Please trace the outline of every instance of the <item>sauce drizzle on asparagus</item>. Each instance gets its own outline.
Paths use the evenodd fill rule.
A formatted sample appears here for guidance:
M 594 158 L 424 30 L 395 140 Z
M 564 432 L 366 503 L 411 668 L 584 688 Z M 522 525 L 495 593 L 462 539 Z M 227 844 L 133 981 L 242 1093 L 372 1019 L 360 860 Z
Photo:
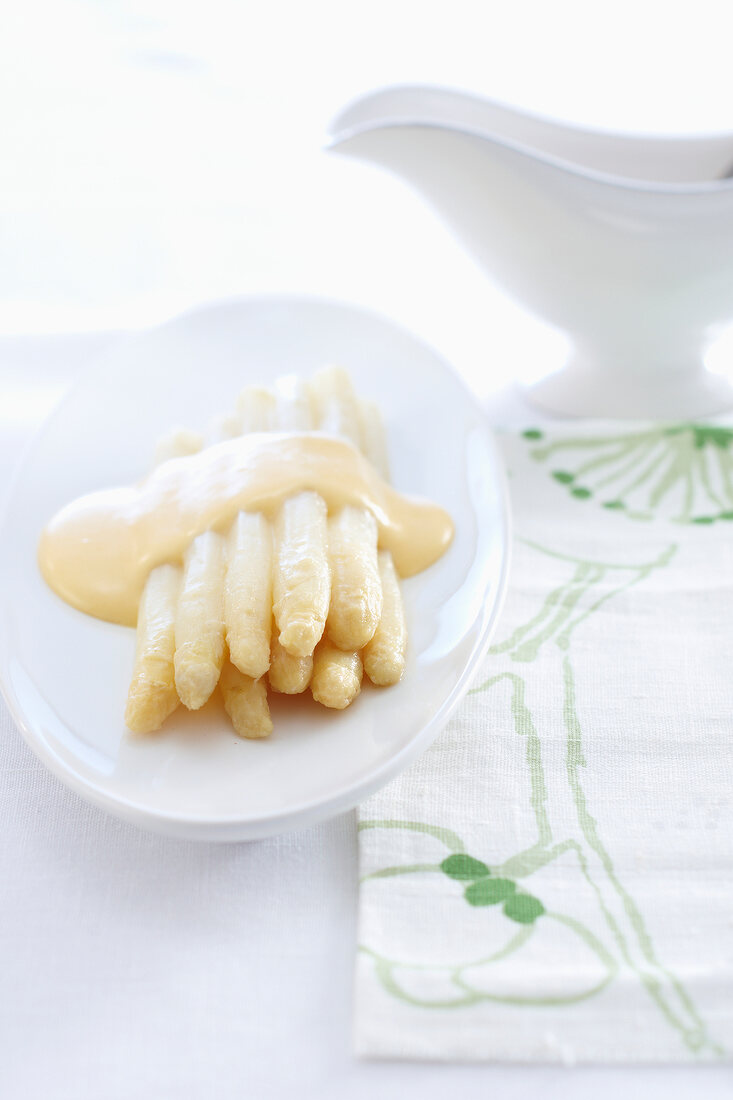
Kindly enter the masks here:
M 56 514 L 42 533 L 38 553 L 41 572 L 52 589 L 69 604 L 95 617 L 127 625 L 135 625 L 140 597 L 149 571 L 161 563 L 180 563 L 188 545 L 205 530 L 227 531 L 239 511 L 259 512 L 273 518 L 286 498 L 310 489 L 324 497 L 330 514 L 349 504 L 372 512 L 379 527 L 379 548 L 391 551 L 398 574 L 404 577 L 418 573 L 436 561 L 451 543 L 454 529 L 450 516 L 436 504 L 402 495 L 389 486 L 358 450 L 344 439 L 318 433 L 265 432 L 248 434 L 207 448 L 198 453 L 165 461 L 135 486 L 112 489 L 80 497 Z

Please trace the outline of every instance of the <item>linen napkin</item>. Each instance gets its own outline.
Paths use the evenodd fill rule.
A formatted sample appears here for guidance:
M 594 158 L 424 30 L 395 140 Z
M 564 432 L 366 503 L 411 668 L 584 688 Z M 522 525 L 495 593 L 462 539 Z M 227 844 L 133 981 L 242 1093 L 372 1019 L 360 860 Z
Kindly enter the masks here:
M 628 425 L 575 422 L 502 435 L 515 527 L 508 599 L 491 647 L 457 716 L 414 766 L 360 807 L 360 911 L 356 985 L 355 1045 L 359 1055 L 389 1058 L 579 1062 L 720 1060 L 733 1052 L 733 429 L 717 423 Z

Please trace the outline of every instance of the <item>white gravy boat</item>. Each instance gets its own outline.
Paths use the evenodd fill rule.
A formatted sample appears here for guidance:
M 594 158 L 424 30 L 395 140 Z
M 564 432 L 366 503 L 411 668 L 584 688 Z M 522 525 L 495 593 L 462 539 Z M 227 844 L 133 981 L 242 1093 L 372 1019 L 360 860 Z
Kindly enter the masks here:
M 332 123 L 329 146 L 338 152 L 382 165 L 407 180 L 438 210 L 489 276 L 528 310 L 568 335 L 573 350 L 565 367 L 529 389 L 530 397 L 552 411 L 576 415 L 687 417 L 715 413 L 733 405 L 733 389 L 727 380 L 706 370 L 702 358 L 713 339 L 733 318 L 733 135 L 685 138 L 646 138 L 581 130 L 547 121 L 468 95 L 430 87 L 394 87 L 370 94 L 349 105 Z

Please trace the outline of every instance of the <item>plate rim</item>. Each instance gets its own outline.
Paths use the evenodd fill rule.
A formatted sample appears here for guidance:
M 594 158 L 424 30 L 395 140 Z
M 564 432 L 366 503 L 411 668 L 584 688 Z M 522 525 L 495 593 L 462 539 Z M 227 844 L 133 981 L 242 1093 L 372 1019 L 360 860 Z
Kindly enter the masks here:
M 488 610 L 482 606 L 482 621 L 476 641 L 453 688 L 440 707 L 417 735 L 362 780 L 353 780 L 327 798 L 315 798 L 288 808 L 249 816 L 245 814 L 212 816 L 159 810 L 107 790 L 66 765 L 43 736 L 34 729 L 17 700 L 6 667 L 12 656 L 6 629 L 2 627 L 8 645 L 0 649 L 0 692 L 29 749 L 68 790 L 105 811 L 144 829 L 185 839 L 205 841 L 233 841 L 262 838 L 328 819 L 353 808 L 396 776 L 434 742 L 469 689 L 471 676 L 487 651 L 506 598 L 512 553 L 512 521 L 506 471 L 501 453 L 487 417 L 483 415 L 483 437 L 493 460 L 500 519 L 500 563 L 496 584 L 496 596 Z M 188 319 L 227 308 L 264 306 L 311 307 L 353 314 L 394 330 L 434 358 L 479 412 L 480 406 L 461 375 L 439 351 L 390 316 L 356 304 L 327 297 L 303 294 L 232 295 L 196 304 L 153 326 L 121 334 L 98 356 L 92 358 L 34 432 L 23 449 L 3 500 L 0 515 L 0 540 L 5 538 L 8 519 L 26 465 L 51 423 L 58 419 L 89 377 L 103 369 L 106 361 L 125 343 L 134 343 Z

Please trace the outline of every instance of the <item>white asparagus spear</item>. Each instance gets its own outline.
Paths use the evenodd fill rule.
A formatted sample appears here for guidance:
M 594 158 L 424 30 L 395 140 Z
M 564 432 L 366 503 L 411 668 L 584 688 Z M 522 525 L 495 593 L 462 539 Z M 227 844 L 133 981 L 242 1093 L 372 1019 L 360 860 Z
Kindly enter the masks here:
M 273 729 L 273 725 L 269 710 L 265 683 L 263 679 L 256 680 L 242 673 L 227 660 L 223 668 L 220 683 L 225 709 L 231 720 L 235 731 L 239 736 L 249 739 L 261 739 L 270 735 Z
M 313 377 L 309 386 L 314 413 L 315 425 L 318 430 L 343 437 L 359 448 L 361 443 L 358 402 L 349 375 L 342 367 L 329 366 L 320 369 Z
M 311 690 L 314 700 L 327 707 L 335 709 L 343 709 L 349 706 L 360 692 L 363 672 L 362 660 L 359 653 L 340 650 L 325 636 L 319 644 L 314 654 Z
M 347 650 L 360 650 L 373 636 L 381 615 L 382 595 L 377 560 L 377 526 L 373 516 L 364 509 L 346 507 L 329 521 L 329 545 L 332 574 L 332 593 L 327 627 L 329 636 L 338 647 Z M 341 435 L 358 446 L 363 446 L 366 436 L 362 429 L 362 422 L 369 425 L 369 443 L 374 453 L 379 450 L 381 424 L 371 409 L 363 410 L 347 373 L 338 367 L 327 367 L 316 373 L 311 383 L 311 391 L 320 429 Z
M 234 414 L 227 414 L 216 418 L 208 423 L 206 433 L 206 439 L 209 444 L 214 444 L 236 438 L 242 434 L 242 418 L 236 413 Z
M 243 673 L 256 679 L 267 671 L 270 661 L 270 643 L 272 612 L 272 572 L 273 558 L 272 533 L 269 521 L 262 514 L 240 512 L 230 530 L 228 545 L 228 561 L 224 591 L 224 616 L 226 627 L 226 637 L 232 663 Z
M 179 699 L 175 684 L 174 665 L 176 604 L 181 580 L 181 568 L 166 564 L 154 568 L 148 576 L 141 598 L 138 613 L 135 663 L 129 689 L 125 717 L 126 725 L 135 732 L 145 733 L 157 730 L 178 705 Z
M 328 556 L 327 509 L 324 501 L 316 492 L 306 491 L 285 500 L 275 522 L 275 559 L 273 573 L 273 610 L 281 645 L 294 656 L 310 656 L 324 631 L 330 597 L 330 570 Z
M 182 428 L 173 430 L 159 440 L 156 445 L 154 455 L 154 466 L 170 459 L 190 455 L 197 453 L 202 449 L 204 441 L 202 435 Z
M 232 663 L 244 674 L 256 679 L 263 675 L 269 667 L 272 593 L 272 532 L 269 522 L 260 514 L 239 513 L 230 531 L 228 545 L 228 564 L 225 585 L 225 612 L 226 634 Z M 274 427 L 276 404 L 275 396 L 264 387 L 252 385 L 244 388 L 237 399 L 239 426 L 242 433 L 269 431 Z
M 125 720 L 129 728 L 136 732 L 149 732 L 158 729 L 167 716 L 178 706 L 179 699 L 175 684 L 175 627 L 176 607 L 181 581 L 181 569 L 170 565 L 163 565 L 152 570 L 147 579 L 138 608 L 135 664 L 128 692 Z M 196 453 L 202 449 L 204 437 L 185 428 L 174 428 L 157 441 L 154 454 L 154 466 L 169 460 Z
M 347 506 L 329 519 L 329 558 L 332 572 L 331 597 L 327 621 L 328 634 L 335 645 L 344 650 L 359 650 L 373 637 L 382 613 L 382 590 L 377 558 L 378 527 L 374 516 L 366 509 Z
M 404 673 L 407 632 L 403 604 L 398 579 L 390 552 L 380 550 L 378 558 L 383 597 L 382 615 L 374 635 L 365 647 L 362 655 L 365 670 L 372 683 L 382 686 L 398 683 Z
M 240 393 L 237 399 L 237 412 L 241 421 L 241 430 L 243 434 L 251 432 L 259 432 L 272 430 L 276 406 L 276 399 L 270 391 L 262 386 L 246 386 Z
M 305 432 L 313 429 L 313 421 L 309 389 L 298 379 L 293 376 L 287 376 L 278 380 L 275 391 L 276 407 L 272 428 L 281 431 Z
M 313 665 L 313 656 L 298 657 L 288 653 L 281 645 L 277 637 L 273 637 L 272 643 L 268 676 L 269 683 L 273 690 L 285 694 L 299 694 L 307 688 L 311 680 Z
M 222 535 L 208 531 L 197 536 L 187 549 L 184 560 L 183 580 L 178 598 L 175 625 L 175 682 L 180 699 L 189 710 L 199 709 L 210 697 L 219 679 L 224 658 L 224 596 L 225 544 Z
M 407 641 L 407 633 L 403 602 L 397 574 L 390 551 L 380 551 L 378 560 L 383 593 L 383 607 L 380 622 L 371 641 L 367 644 L 362 655 L 366 673 L 373 683 L 382 686 L 393 684 L 400 680 L 404 672 Z M 362 432 L 362 445 L 365 456 L 386 480 L 389 476 L 389 468 L 386 438 L 382 419 L 378 407 L 371 402 L 361 401 L 360 406 L 360 421 Z
M 373 402 L 361 400 L 358 407 L 359 422 L 362 452 L 383 479 L 388 480 L 390 476 L 387 443 L 381 414 L 377 405 Z
M 272 638 L 268 679 L 272 689 L 283 694 L 299 694 L 307 688 L 311 679 L 313 663 L 312 655 L 296 656 L 286 651 L 279 641 L 276 627 Z M 312 417 L 309 392 L 304 384 L 293 375 L 278 379 L 275 392 L 277 402 L 274 429 L 282 431 L 309 431 L 312 427 Z

